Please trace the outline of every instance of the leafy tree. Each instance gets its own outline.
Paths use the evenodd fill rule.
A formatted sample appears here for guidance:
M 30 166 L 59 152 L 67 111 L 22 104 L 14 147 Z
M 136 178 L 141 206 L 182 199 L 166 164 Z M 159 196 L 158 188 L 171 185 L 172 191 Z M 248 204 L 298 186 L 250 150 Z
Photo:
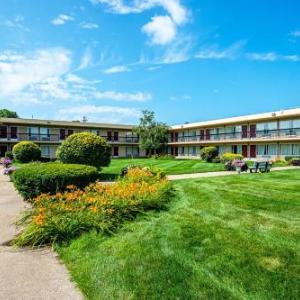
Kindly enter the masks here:
M 111 148 L 103 138 L 94 134 L 86 132 L 80 132 L 82 133 L 73 134 L 66 139 L 59 147 L 57 151 L 57 157 L 61 162 L 69 164 L 84 164 L 94 166 L 98 168 L 109 165 L 111 158 Z
M 142 111 L 143 115 L 140 119 L 140 124 L 133 130 L 139 137 L 139 146 L 142 150 L 146 150 L 149 154 L 153 153 L 155 154 L 161 152 L 166 145 L 168 141 L 168 135 L 169 127 L 164 123 L 155 121 L 155 117 L 154 112 L 146 110 Z
M 19 118 L 18 114 L 16 112 L 5 109 L 0 109 L 0 117 L 7 118 Z

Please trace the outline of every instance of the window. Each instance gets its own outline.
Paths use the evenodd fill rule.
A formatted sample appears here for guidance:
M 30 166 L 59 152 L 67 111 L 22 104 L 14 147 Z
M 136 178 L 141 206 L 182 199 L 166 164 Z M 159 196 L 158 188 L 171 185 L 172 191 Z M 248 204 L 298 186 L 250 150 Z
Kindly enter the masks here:
M 258 123 L 256 126 L 258 135 L 261 136 L 271 136 L 274 131 L 277 130 L 277 122 L 269 122 L 267 123 Z
M 41 156 L 44 157 L 49 157 L 50 155 L 50 147 L 48 146 L 41 146 Z
M 41 140 L 45 141 L 46 140 L 50 140 L 50 132 L 49 128 L 40 128 L 40 134 Z
M 293 144 L 293 155 L 300 155 L 300 144 Z
M 266 144 L 262 145 L 258 145 L 257 150 L 257 154 L 260 155 L 277 155 L 277 145 L 275 144 Z
M 30 127 L 29 126 L 28 131 L 29 140 L 38 140 L 39 138 L 39 128 L 37 127 Z
M 192 147 L 192 155 L 195 156 L 197 155 L 197 149 L 194 145 L 194 147 Z
M 70 129 L 68 129 L 68 136 L 72 135 L 74 132 L 74 130 Z
M 181 155 L 184 155 L 185 151 L 185 148 L 183 147 L 181 147 Z
M 292 144 L 282 144 L 280 148 L 281 148 L 280 153 L 282 155 L 292 155 L 293 152 L 293 148 Z

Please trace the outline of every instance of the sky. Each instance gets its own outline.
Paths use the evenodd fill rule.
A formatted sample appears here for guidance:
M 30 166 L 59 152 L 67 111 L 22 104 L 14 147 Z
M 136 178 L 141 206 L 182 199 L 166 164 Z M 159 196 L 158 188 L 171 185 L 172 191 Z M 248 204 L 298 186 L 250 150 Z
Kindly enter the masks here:
M 62 120 L 82 120 L 83 116 L 93 122 L 136 124 L 143 110 L 154 111 L 158 120 L 171 124 L 199 121 L 300 107 L 300 0 L 102 0 L 0 0 L 0 107 L 17 111 L 20 117 Z

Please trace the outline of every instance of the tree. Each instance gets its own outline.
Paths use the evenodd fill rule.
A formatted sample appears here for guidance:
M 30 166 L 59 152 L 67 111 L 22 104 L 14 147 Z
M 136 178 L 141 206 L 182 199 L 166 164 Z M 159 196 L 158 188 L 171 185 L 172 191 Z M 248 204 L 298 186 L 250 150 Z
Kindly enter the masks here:
M 16 112 L 5 109 L 0 109 L 0 117 L 7 118 L 19 118 L 18 114 Z
M 164 123 L 155 121 L 155 117 L 154 112 L 146 110 L 142 111 L 143 115 L 140 119 L 140 124 L 133 130 L 139 137 L 139 145 L 140 149 L 145 150 L 151 155 L 151 152 L 155 154 L 162 151 L 166 145 L 168 141 L 168 135 L 169 127 Z
M 59 147 L 57 151 L 57 157 L 61 162 L 69 164 L 75 164 L 73 163 L 90 165 L 99 168 L 103 166 L 107 166 L 110 164 L 111 156 L 111 148 L 103 138 L 94 134 L 86 132 L 80 132 L 82 133 L 73 134 L 68 137 Z

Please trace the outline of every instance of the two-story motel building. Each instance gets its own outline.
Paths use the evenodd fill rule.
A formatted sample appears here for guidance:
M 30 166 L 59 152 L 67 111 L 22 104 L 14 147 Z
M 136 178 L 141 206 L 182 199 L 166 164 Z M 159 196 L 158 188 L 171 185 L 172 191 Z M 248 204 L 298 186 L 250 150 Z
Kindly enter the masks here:
M 201 148 L 213 145 L 219 149 L 219 153 L 230 152 L 242 154 L 246 158 L 266 158 L 275 159 L 287 156 L 300 156 L 300 108 L 281 111 L 222 119 L 210 121 L 177 125 L 170 127 L 168 152 L 174 156 L 191 158 L 199 156 Z M 112 157 L 144 157 L 146 153 L 138 148 L 138 137 L 133 134 L 134 126 L 130 125 L 92 123 L 84 122 L 52 121 L 48 120 L 5 118 L 0 118 L 0 158 L 7 151 L 12 149 L 13 145 L 20 141 L 33 141 L 39 145 L 44 157 L 54 158 L 57 147 L 71 134 L 86 131 L 94 133 L 105 138 L 112 147 Z

